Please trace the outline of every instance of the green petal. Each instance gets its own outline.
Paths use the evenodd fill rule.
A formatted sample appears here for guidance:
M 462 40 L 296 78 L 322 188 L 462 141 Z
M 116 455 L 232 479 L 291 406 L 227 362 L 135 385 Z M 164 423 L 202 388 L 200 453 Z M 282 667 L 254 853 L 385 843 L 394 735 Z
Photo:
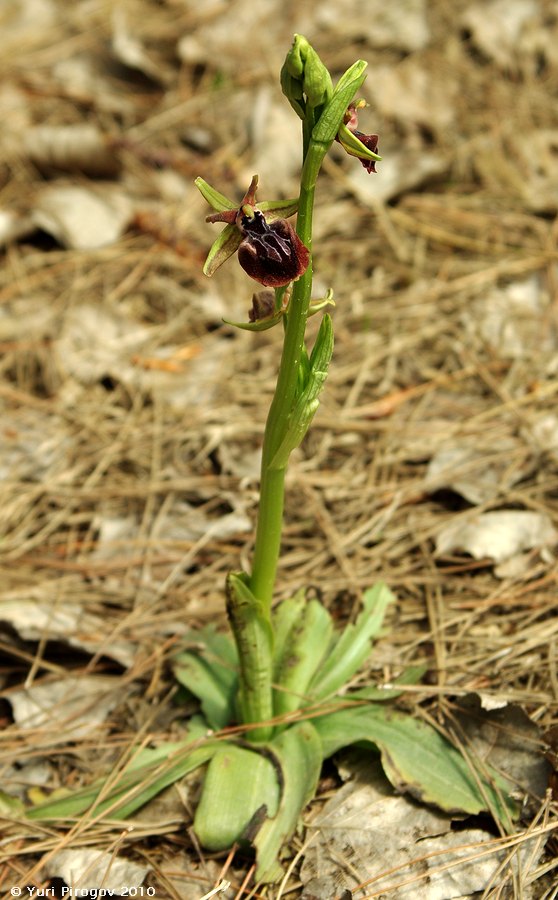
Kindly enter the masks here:
M 281 310 L 254 322 L 239 322 L 223 319 L 226 324 L 245 330 L 252 331 L 262 331 L 270 329 L 279 323 L 286 312 L 282 309 Z
M 223 195 L 210 185 L 201 177 L 196 177 L 194 183 L 204 198 L 212 208 L 219 212 L 236 209 L 238 205 Z
M 237 251 L 242 240 L 242 236 L 236 225 L 227 225 L 214 242 L 211 247 L 203 268 L 203 273 L 209 277 L 231 256 Z
M 333 298 L 333 290 L 329 288 L 324 298 L 317 300 L 311 301 L 309 308 L 308 315 L 311 316 L 319 312 L 328 306 L 336 307 L 335 301 Z
M 257 203 L 257 208 L 261 211 L 265 213 L 265 218 L 267 222 L 272 222 L 278 219 L 284 218 L 288 218 L 296 213 L 298 209 L 299 202 L 298 198 L 291 198 L 291 199 L 272 201 L 264 201 Z

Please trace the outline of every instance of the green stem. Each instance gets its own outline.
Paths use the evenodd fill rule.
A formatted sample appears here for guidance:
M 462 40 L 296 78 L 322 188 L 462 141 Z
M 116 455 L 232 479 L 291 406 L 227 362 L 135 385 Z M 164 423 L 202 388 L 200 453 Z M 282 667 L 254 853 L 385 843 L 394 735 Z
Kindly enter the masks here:
M 312 260 L 307 270 L 294 284 L 289 310 L 276 388 L 268 416 L 263 444 L 259 512 L 250 589 L 262 604 L 269 617 L 270 613 L 280 549 L 284 501 L 285 468 L 272 468 L 271 462 L 285 434 L 296 393 L 299 369 L 304 346 L 304 339 L 312 286 Z M 312 251 L 312 220 L 316 179 L 327 147 L 310 141 L 305 158 L 302 175 L 298 209 L 297 232 L 304 244 Z
M 235 582 L 241 598 L 231 591 L 229 615 L 241 659 L 239 675 L 239 706 L 242 721 L 246 724 L 267 722 L 273 715 L 272 674 L 273 670 L 273 636 L 271 628 L 271 608 L 282 535 L 286 463 L 280 466 L 273 462 L 289 427 L 289 418 L 294 407 L 299 378 L 299 368 L 305 348 L 304 340 L 312 287 L 312 258 L 305 273 L 294 284 L 286 321 L 283 347 L 276 387 L 267 420 L 263 444 L 259 510 L 252 573 L 242 584 Z M 327 146 L 308 140 L 308 128 L 305 134 L 305 152 L 298 209 L 297 232 L 303 243 L 312 251 L 312 221 L 316 180 Z M 273 727 L 262 724 L 247 735 L 249 740 L 257 742 L 269 740 Z M 240 603 L 245 596 L 249 598 L 246 603 Z M 276 293 L 276 306 L 281 302 Z

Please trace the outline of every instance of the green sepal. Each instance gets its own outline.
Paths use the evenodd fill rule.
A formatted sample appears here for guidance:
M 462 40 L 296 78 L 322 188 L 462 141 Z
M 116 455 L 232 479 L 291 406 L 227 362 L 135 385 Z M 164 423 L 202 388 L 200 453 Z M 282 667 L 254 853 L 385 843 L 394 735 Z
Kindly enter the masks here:
M 329 72 L 314 49 L 309 45 L 305 67 L 302 89 L 307 99 L 307 104 L 314 109 L 324 106 L 332 96 L 333 88 L 331 77 Z
M 238 686 L 238 657 L 231 636 L 216 632 L 214 625 L 189 634 L 187 639 L 195 643 L 193 647 L 178 654 L 173 660 L 172 667 L 175 678 L 192 694 L 199 699 L 204 716 L 212 729 L 219 730 L 227 726 L 234 719 L 236 693 Z
M 354 624 L 347 625 L 330 652 L 326 661 L 316 674 L 309 688 L 309 693 L 314 701 L 321 700 L 336 693 L 356 674 L 370 653 L 372 640 L 380 634 L 384 617 L 388 606 L 394 602 L 394 596 L 385 584 L 381 583 L 366 591 L 363 598 L 363 607 Z
M 501 822 L 509 822 L 509 816 L 517 816 L 517 806 L 507 797 L 511 785 L 494 771 L 487 777 L 481 772 L 474 771 L 461 753 L 430 725 L 409 715 L 384 704 L 369 704 L 355 708 L 342 709 L 311 720 L 322 740 L 324 759 L 354 742 L 368 741 L 379 749 L 384 770 L 392 785 L 399 790 L 408 792 L 420 802 L 434 805 L 448 812 L 477 814 L 489 809 Z
M 265 317 L 254 322 L 235 322 L 227 319 L 223 319 L 224 323 L 244 330 L 256 332 L 267 330 L 277 325 L 284 317 L 286 311 L 285 309 L 281 309 L 270 315 Z
M 305 37 L 296 33 L 293 38 L 293 42 L 285 58 L 284 66 L 291 76 L 301 82 L 303 77 L 306 53 L 309 43 Z
M 276 686 L 273 693 L 274 715 L 279 716 L 292 712 L 307 704 L 306 692 L 313 677 L 328 652 L 333 632 L 333 624 L 330 614 L 317 599 L 306 602 L 301 614 L 293 624 L 282 643 L 281 654 L 275 656 L 274 673 L 274 682 Z
M 343 121 L 347 108 L 362 85 L 366 77 L 364 73 L 367 66 L 366 62 L 358 59 L 340 78 L 334 90 L 331 98 L 321 115 L 312 132 L 312 137 L 315 142 L 329 145 L 335 138 Z
M 253 841 L 257 853 L 256 881 L 273 882 L 279 880 L 284 874 L 278 862 L 278 856 L 281 848 L 294 832 L 303 809 L 315 793 L 320 773 L 323 756 L 321 741 L 311 722 L 302 722 L 292 726 L 277 736 L 266 747 L 276 759 L 281 773 L 281 782 L 282 788 L 279 808 L 275 817 L 266 819 Z
M 204 848 L 212 852 L 229 849 L 233 844 L 245 842 L 251 832 L 265 816 L 275 816 L 279 807 L 280 791 L 277 771 L 273 763 L 263 754 L 228 743 L 219 746 L 209 763 L 205 777 L 201 796 L 194 818 L 194 832 Z
M 268 739 L 272 732 L 272 725 L 265 724 L 272 716 L 272 699 L 271 688 L 273 657 L 273 635 L 270 621 L 261 602 L 252 593 L 247 582 L 248 577 L 244 572 L 229 573 L 226 581 L 227 613 L 238 651 L 239 665 L 239 680 L 238 703 L 241 721 L 245 724 L 262 723 L 260 727 L 250 731 L 247 736 L 250 740 L 261 741 Z
M 338 135 L 339 141 L 344 149 L 348 154 L 361 159 L 368 159 L 378 161 L 382 159 L 382 157 L 368 148 L 343 122 L 339 127 Z
M 322 320 L 318 334 L 308 363 L 309 371 L 306 382 L 295 401 L 294 406 L 289 416 L 285 435 L 272 459 L 270 468 L 282 468 L 286 466 L 291 452 L 300 445 L 308 430 L 319 405 L 319 395 L 325 382 L 333 350 L 333 327 L 331 317 L 325 314 Z
M 203 267 L 203 273 L 210 278 L 218 268 L 237 251 L 242 239 L 242 235 L 236 225 L 228 224 L 221 232 L 210 248 L 209 252 Z
M 210 185 L 201 177 L 197 177 L 194 181 L 194 183 L 204 198 L 212 208 L 219 212 L 237 209 L 238 205 L 226 197 Z
M 285 62 L 281 70 L 280 77 L 281 88 L 283 93 L 298 116 L 304 121 L 306 112 L 306 102 L 303 95 L 302 86 L 301 82 L 290 73 Z
M 329 306 L 335 307 L 336 305 L 335 301 L 333 298 L 333 289 L 328 289 L 326 296 L 318 300 L 311 301 L 309 306 L 308 315 L 310 316 L 314 315 Z

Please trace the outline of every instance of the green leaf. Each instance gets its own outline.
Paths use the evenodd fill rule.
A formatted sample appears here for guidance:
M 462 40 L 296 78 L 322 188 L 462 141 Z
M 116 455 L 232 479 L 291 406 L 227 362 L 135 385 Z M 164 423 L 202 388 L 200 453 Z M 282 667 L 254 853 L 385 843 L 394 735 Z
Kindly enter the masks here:
M 286 433 L 270 463 L 271 468 L 284 468 L 287 464 L 291 452 L 300 445 L 308 430 L 319 405 L 319 395 L 326 379 L 330 360 L 333 350 L 333 327 L 331 317 L 326 313 L 322 319 L 317 337 L 309 361 L 309 372 L 305 386 L 295 402 L 293 409 L 289 415 Z
M 14 797 L 2 790 L 0 790 L 0 816 L 4 817 L 17 818 L 23 817 L 25 814 L 25 808 L 23 803 L 19 798 Z
M 330 314 L 325 314 L 322 319 L 314 344 L 310 357 L 310 366 L 312 375 L 317 378 L 323 375 L 319 390 L 323 386 L 333 351 L 334 341 L 333 324 Z
M 113 819 L 125 819 L 167 787 L 208 761 L 219 745 L 216 741 L 207 741 L 200 745 L 189 735 L 187 739 L 153 749 L 147 748 L 140 751 L 116 778 L 98 780 L 93 784 L 68 796 L 37 805 L 27 811 L 27 817 L 34 820 L 74 819 L 82 815 L 93 806 L 91 815 L 100 816 L 106 813 Z
M 404 713 L 381 704 L 369 704 L 361 707 L 340 710 L 312 720 L 322 741 L 324 758 L 330 756 L 341 748 L 360 741 L 369 741 L 379 749 L 384 770 L 391 783 L 399 790 L 408 792 L 422 802 L 435 805 L 446 811 L 476 814 L 489 809 L 502 820 L 509 815 L 511 803 L 502 800 L 501 790 L 496 777 L 490 782 L 473 772 L 461 753 L 431 726 Z
M 286 644 L 292 629 L 303 614 L 304 608 L 306 604 L 306 591 L 302 587 L 293 597 L 283 600 L 274 610 L 272 616 L 272 623 L 274 638 L 274 656 L 273 679 L 276 682 L 278 675 L 279 667 L 284 656 Z
M 211 852 L 228 849 L 236 842 L 250 836 L 250 825 L 256 826 L 265 815 L 275 816 L 279 805 L 280 790 L 277 771 L 270 759 L 259 753 L 227 743 L 220 746 L 209 763 L 200 800 L 194 817 L 194 830 L 202 846 Z
M 236 225 L 225 225 L 225 227 L 214 242 L 211 247 L 203 267 L 203 273 L 210 278 L 220 266 L 237 251 L 242 239 L 241 233 Z
M 274 817 L 266 819 L 253 842 L 256 848 L 257 857 L 256 880 L 266 882 L 278 881 L 282 876 L 283 872 L 278 862 L 278 855 L 281 848 L 294 832 L 301 813 L 305 806 L 315 794 L 322 763 L 322 748 L 320 739 L 312 724 L 308 722 L 301 722 L 278 735 L 267 747 L 276 759 L 281 772 L 282 792 L 278 811 Z
M 368 700 L 382 702 L 397 698 L 403 694 L 405 685 L 414 685 L 419 683 L 427 670 L 427 665 L 417 665 L 408 667 L 400 676 L 392 681 L 390 687 L 383 687 L 369 686 L 355 691 L 351 691 L 343 695 L 343 701 L 349 700 L 356 701 Z
M 345 685 L 359 669 L 370 653 L 372 639 L 380 633 L 387 607 L 394 601 L 393 595 L 386 585 L 380 582 L 372 588 L 366 591 L 363 598 L 363 609 L 354 624 L 347 626 L 332 649 L 324 665 L 317 673 L 309 689 L 310 693 L 315 700 L 320 700 L 333 694 Z
M 313 676 L 328 652 L 333 632 L 333 625 L 330 614 L 318 600 L 311 600 L 306 603 L 298 620 L 294 623 L 282 644 L 280 657 L 276 656 L 274 675 L 274 680 L 277 686 L 274 690 L 274 715 L 283 715 L 296 710 L 305 705 L 307 700 L 306 693 Z
M 201 177 L 196 177 L 194 183 L 204 198 L 212 208 L 218 212 L 222 212 L 235 209 L 239 206 L 223 195 L 210 185 Z
M 349 105 L 362 85 L 366 77 L 364 73 L 367 66 L 366 61 L 358 60 L 341 76 L 330 99 L 312 132 L 312 137 L 315 142 L 329 145 L 335 138 L 343 121 L 346 112 Z
M 229 573 L 226 583 L 227 601 L 227 612 L 237 647 L 240 668 L 238 700 L 241 721 L 245 724 L 262 723 L 261 728 L 253 729 L 249 734 L 249 739 L 258 741 L 265 740 L 272 734 L 272 726 L 265 724 L 272 716 L 272 697 L 271 688 L 273 657 L 273 636 L 270 621 L 265 612 L 263 605 L 254 595 L 248 586 L 246 573 Z
M 238 684 L 238 659 L 232 639 L 228 635 L 218 634 L 212 626 L 192 633 L 188 637 L 198 645 L 180 653 L 174 658 L 172 666 L 175 679 L 200 700 L 202 711 L 212 729 L 219 730 L 229 724 L 234 716 L 236 695 Z
M 300 397 L 308 384 L 311 373 L 310 360 L 307 349 L 305 344 L 303 344 L 297 375 L 297 383 L 295 396 L 296 398 Z
M 219 663 L 226 670 L 223 674 L 224 681 L 228 682 L 232 672 L 236 672 L 238 665 L 238 656 L 236 646 L 231 634 L 227 632 L 218 631 L 213 624 L 199 630 L 194 630 L 189 633 L 188 638 L 197 641 L 200 637 L 206 648 L 206 653 L 208 660 Z

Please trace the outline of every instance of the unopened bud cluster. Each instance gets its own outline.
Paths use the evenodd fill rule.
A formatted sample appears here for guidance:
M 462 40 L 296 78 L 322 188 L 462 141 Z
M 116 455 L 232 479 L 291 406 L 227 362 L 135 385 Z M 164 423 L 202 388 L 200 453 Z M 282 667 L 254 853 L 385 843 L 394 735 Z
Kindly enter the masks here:
M 332 80 L 329 72 L 314 49 L 304 37 L 297 34 L 294 39 L 293 45 L 286 57 L 281 73 L 281 83 L 283 91 L 300 117 L 304 119 L 308 107 L 315 109 L 323 106 L 330 99 L 333 92 Z

